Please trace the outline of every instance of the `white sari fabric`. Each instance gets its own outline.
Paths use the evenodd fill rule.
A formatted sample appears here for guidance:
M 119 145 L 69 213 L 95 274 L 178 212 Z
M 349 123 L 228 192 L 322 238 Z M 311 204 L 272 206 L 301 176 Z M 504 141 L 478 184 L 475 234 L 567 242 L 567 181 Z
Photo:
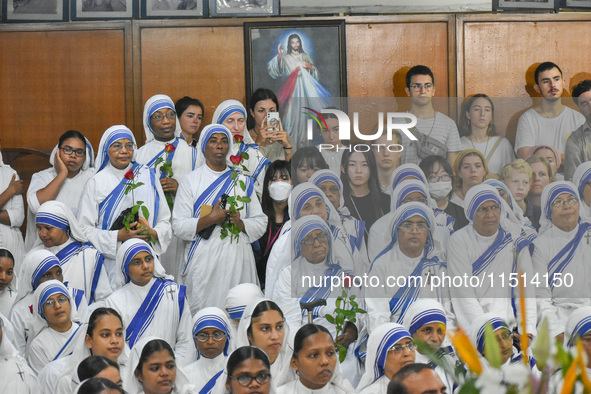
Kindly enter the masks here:
M 187 286 L 189 300 L 192 313 L 209 306 L 224 307 L 226 295 L 231 288 L 241 283 L 258 283 L 254 255 L 250 243 L 258 239 L 264 234 L 268 218 L 264 213 L 254 192 L 252 180 L 238 173 L 237 180 L 244 182 L 246 191 L 234 186 L 231 176 L 233 169 L 227 168 L 222 171 L 215 171 L 206 164 L 186 176 L 179 186 L 173 211 L 173 228 L 175 236 L 186 242 L 185 255 L 179 281 Z M 214 206 L 224 193 L 233 196 L 249 197 L 251 201 L 247 203 L 238 202 L 241 220 L 244 224 L 244 231 L 240 233 L 238 241 L 231 241 L 229 236 L 221 240 L 221 226 L 217 225 L 207 240 L 195 232 L 201 216 L 210 206 Z M 222 125 L 209 125 L 201 133 L 198 148 L 203 155 L 205 145 L 212 135 L 223 133 L 231 140 L 231 133 Z
M 34 371 L 38 373 L 50 362 L 71 354 L 74 350 L 77 343 L 76 336 L 86 334 L 80 330 L 81 324 L 77 316 L 76 308 L 70 307 L 70 314 L 71 326 L 66 332 L 59 332 L 48 326 L 46 321 L 44 328 L 35 336 L 26 352 L 29 364 Z M 71 306 L 75 303 L 66 287 L 60 282 L 56 280 L 49 280 L 41 284 L 34 292 L 35 302 L 33 306 L 33 311 L 35 315 L 35 319 L 39 321 L 45 320 L 45 315 L 43 309 L 43 305 L 51 295 L 61 294 L 67 297 Z
M 194 338 L 200 330 L 207 328 L 213 328 L 218 329 L 226 334 L 226 343 L 222 353 L 213 359 L 207 358 L 200 354 L 195 339 L 196 354 L 195 361 L 185 367 L 184 371 L 189 379 L 190 383 L 194 385 L 198 391 L 207 393 L 212 391 L 215 386 L 218 379 L 224 380 L 223 373 L 227 358 L 234 349 L 233 343 L 235 339 L 235 331 L 233 322 L 231 322 L 226 313 L 220 309 L 215 307 L 209 307 L 201 310 L 193 317 L 192 333 Z
M 24 221 L 25 215 L 23 197 L 20 195 L 13 195 L 4 206 L 0 207 L 0 210 L 7 212 L 10 220 L 10 225 L 0 224 L 0 246 L 9 250 L 13 255 L 15 259 L 15 267 L 21 262 L 25 254 L 25 247 L 20 227 Z M 4 192 L 8 187 L 14 174 L 16 176 L 15 180 L 19 180 L 18 174 L 9 166 L 4 164 L 0 156 L 0 194 Z
M 70 237 L 65 243 L 47 248 L 50 252 L 56 255 L 62 268 L 64 281 L 70 287 L 84 291 L 85 296 L 89 305 L 96 301 L 103 300 L 112 293 L 107 274 L 103 264 L 104 256 L 89 242 L 70 209 L 60 201 L 48 201 L 39 208 L 36 219 L 36 223 L 52 226 L 67 232 Z
M 149 213 L 148 221 L 150 225 L 158 234 L 158 238 L 154 246 L 155 251 L 159 255 L 165 252 L 172 237 L 170 221 L 170 211 L 160 184 L 156 178 L 154 170 L 132 161 L 126 169 L 117 169 L 110 164 L 107 152 L 110 146 L 117 141 L 124 138 L 130 139 L 135 147 L 135 140 L 130 130 L 124 126 L 112 126 L 103 135 L 97 156 L 96 166 L 98 172 L 87 182 L 81 201 L 78 217 L 79 223 L 85 234 L 98 250 L 106 257 L 105 263 L 109 276 L 114 270 L 114 262 L 120 243 L 117 239 L 118 230 L 110 230 L 113 224 L 124 210 L 133 206 L 136 201 L 143 201 L 142 206 L 146 207 Z M 134 169 L 134 182 L 144 184 L 125 195 L 125 184 L 130 182 L 123 178 L 130 169 Z M 145 216 L 140 208 L 139 214 L 141 218 Z
M 59 147 L 56 144 L 50 156 L 49 161 L 52 167 L 33 174 L 26 195 L 28 205 L 27 220 L 27 226 L 25 244 L 25 250 L 31 250 L 38 239 L 35 224 L 35 218 L 38 210 L 41 204 L 37 197 L 37 192 L 45 187 L 58 176 L 55 167 L 55 156 Z M 71 209 L 75 216 L 78 214 L 79 203 L 86 183 L 95 173 L 94 162 L 94 152 L 90 142 L 86 138 L 86 153 L 84 162 L 78 174 L 72 178 L 66 178 L 54 200 L 63 202 Z
M 251 283 L 244 283 L 236 286 L 229 290 L 227 294 L 225 308 L 231 320 L 241 319 L 245 309 L 248 304 L 255 299 L 259 298 L 263 298 L 263 293 L 258 285 Z
M 583 193 L 585 186 L 591 179 L 591 161 L 580 163 L 576 169 L 573 176 L 573 182 L 577 189 L 581 197 L 580 202 L 580 212 L 582 218 L 591 218 L 591 207 L 585 203 L 583 197 Z
M 156 336 L 165 340 L 174 350 L 179 364 L 184 365 L 189 350 L 192 346 L 191 335 L 191 316 L 186 300 L 186 288 L 172 281 L 170 276 L 166 275 L 153 250 L 147 243 L 141 240 L 131 239 L 122 244 L 117 256 L 116 281 L 126 283 L 105 300 L 105 306 L 115 309 L 121 315 L 126 331 L 126 342 L 131 350 L 139 340 L 147 336 Z M 154 273 L 152 278 L 145 286 L 139 286 L 130 281 L 129 272 L 129 265 L 132 259 L 140 252 L 146 252 L 154 257 Z
M 12 307 L 17 300 L 18 288 L 18 278 L 16 262 L 14 262 L 13 269 L 13 277 L 12 281 L 8 284 L 4 290 L 0 291 L 0 314 L 3 314 L 5 316 L 9 316 Z M 3 249 L 8 250 L 0 246 L 0 250 Z
M 402 325 L 395 323 L 385 323 L 375 328 L 371 333 L 367 342 L 367 349 L 366 356 L 365 371 L 357 388 L 357 392 L 365 394 L 384 393 L 383 389 L 388 386 L 389 380 L 384 374 L 384 368 L 386 361 L 388 350 L 394 345 L 404 338 L 411 338 L 410 334 Z
M 244 139 L 241 143 L 232 145 L 230 151 L 233 156 L 243 152 L 247 153 L 249 157 L 242 163 L 248 170 L 248 175 L 254 178 L 255 181 L 254 186 L 256 193 L 259 197 L 262 196 L 262 192 L 265 174 L 268 166 L 271 162 L 261 153 L 257 144 L 255 144 L 246 127 L 246 121 L 242 135 Z M 212 118 L 212 123 L 222 124 L 229 116 L 235 113 L 239 113 L 244 116 L 245 121 L 247 117 L 246 110 L 242 104 L 236 100 L 227 100 L 218 105 Z
M 38 383 L 37 377 L 20 353 L 12 343 L 10 338 L 7 334 L 7 320 L 4 316 L 0 315 L 0 317 L 3 321 L 0 327 L 0 380 L 2 383 L 2 393 L 11 393 L 36 394 L 41 392 L 41 388 Z

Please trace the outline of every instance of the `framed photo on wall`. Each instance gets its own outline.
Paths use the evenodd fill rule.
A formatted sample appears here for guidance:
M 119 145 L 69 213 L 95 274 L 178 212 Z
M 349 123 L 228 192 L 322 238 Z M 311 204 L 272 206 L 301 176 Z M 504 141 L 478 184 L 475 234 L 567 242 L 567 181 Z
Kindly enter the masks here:
M 46 22 L 57 21 L 59 22 L 68 21 L 68 0 L 2 0 L 2 9 L 1 14 L 3 22 Z
M 554 11 L 558 10 L 560 0 L 493 0 L 493 11 L 503 10 L 520 11 L 538 11 L 543 10 L 550 11 Z
M 278 98 L 280 119 L 291 141 L 298 147 L 311 144 L 306 138 L 307 116 L 305 112 L 311 109 L 318 111 L 331 106 L 343 109 L 343 98 L 347 97 L 346 53 L 345 40 L 345 20 L 333 20 L 327 21 L 317 20 L 313 21 L 258 22 L 244 23 L 246 90 L 247 105 L 253 93 L 260 88 L 271 89 Z
M 207 8 L 203 4 L 207 4 L 207 0 L 141 0 L 140 12 L 142 18 L 183 18 L 202 17 L 207 16 Z
M 562 0 L 562 4 L 561 6 L 562 8 L 575 9 L 591 9 L 591 0 Z
M 209 0 L 209 12 L 211 16 L 227 17 L 234 16 L 242 17 L 261 16 L 274 16 L 279 15 L 279 0 Z
M 137 17 L 138 13 L 138 8 L 137 1 L 131 0 L 71 0 L 71 10 L 72 20 L 88 20 L 121 19 L 125 19 Z

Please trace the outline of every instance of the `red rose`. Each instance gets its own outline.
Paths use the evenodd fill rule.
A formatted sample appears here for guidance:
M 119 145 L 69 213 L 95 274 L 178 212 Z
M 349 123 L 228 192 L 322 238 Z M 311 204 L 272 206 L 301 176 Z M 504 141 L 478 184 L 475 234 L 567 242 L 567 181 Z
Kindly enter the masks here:
M 230 161 L 235 165 L 237 165 L 241 163 L 243 159 L 242 158 L 240 155 L 231 155 L 230 157 Z
M 350 288 L 353 286 L 353 281 L 354 277 L 352 276 L 345 276 L 343 279 L 343 287 Z
M 243 141 L 244 137 L 241 135 L 234 135 L 234 140 L 235 138 L 236 142 L 240 143 Z
M 133 169 L 131 169 L 125 173 L 124 178 L 128 180 L 133 180 L 134 178 L 134 173 Z
M 175 146 L 171 144 L 166 144 L 164 151 L 168 154 L 169 154 L 175 151 Z

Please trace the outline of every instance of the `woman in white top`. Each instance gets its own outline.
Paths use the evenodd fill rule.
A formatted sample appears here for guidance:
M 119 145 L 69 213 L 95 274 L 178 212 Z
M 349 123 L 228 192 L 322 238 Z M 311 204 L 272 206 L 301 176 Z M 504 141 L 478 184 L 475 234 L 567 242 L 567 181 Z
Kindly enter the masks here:
M 21 262 L 25 253 L 25 247 L 20 227 L 24 220 L 24 205 L 22 196 L 23 188 L 23 181 L 19 179 L 18 174 L 9 166 L 4 163 L 0 153 L 0 246 L 10 250 L 17 262 Z
M 15 273 L 14 258 L 11 252 L 7 249 L 0 247 L 0 313 L 8 317 L 13 305 L 16 301 L 17 295 L 17 289 L 18 281 Z
M 0 381 L 2 381 L 2 392 L 11 393 L 35 394 L 41 392 L 41 388 L 38 383 L 36 375 L 27 364 L 26 360 L 22 357 L 18 350 L 14 347 L 6 333 L 6 324 L 10 324 L 0 314 Z
M 276 389 L 277 394 L 352 394 L 356 392 L 348 381 L 344 380 L 340 371 L 340 366 L 337 359 L 338 355 L 335 348 L 335 344 L 331 335 L 327 329 L 322 326 L 313 324 L 307 324 L 299 329 L 295 336 L 293 355 L 291 361 L 291 366 L 296 372 L 298 378 Z

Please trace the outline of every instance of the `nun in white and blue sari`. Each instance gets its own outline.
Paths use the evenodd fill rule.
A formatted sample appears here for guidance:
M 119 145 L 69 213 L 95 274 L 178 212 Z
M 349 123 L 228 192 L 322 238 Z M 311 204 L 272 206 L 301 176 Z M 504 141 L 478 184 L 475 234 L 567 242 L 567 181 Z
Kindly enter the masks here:
M 585 200 L 584 192 L 586 187 L 591 180 L 591 161 L 587 161 L 580 164 L 576 169 L 573 176 L 573 182 L 577 188 L 579 195 L 581 198 L 580 202 L 581 206 L 581 218 L 591 218 L 591 200 L 588 204 Z
M 10 320 L 14 327 L 14 345 L 23 355 L 31 341 L 39 331 L 45 324 L 41 319 L 35 319 L 34 306 L 35 299 L 34 292 L 43 281 L 49 280 L 52 276 L 49 271 L 53 269 L 57 277 L 61 277 L 61 271 L 60 262 L 54 254 L 47 250 L 40 249 L 29 252 L 25 257 L 20 278 L 17 300 L 10 313 Z M 76 311 L 75 320 L 81 320 L 87 313 L 88 306 L 82 289 L 68 288 L 69 295 L 72 302 L 72 310 Z
M 201 310 L 197 313 L 193 319 L 193 334 L 196 351 L 196 360 L 184 368 L 185 373 L 189 379 L 189 383 L 193 384 L 199 392 L 204 394 L 211 393 L 218 379 L 224 380 L 223 371 L 225 367 L 228 355 L 234 350 L 233 342 L 235 338 L 234 324 L 229 319 L 225 312 L 218 308 L 214 307 L 209 307 Z M 197 334 L 202 330 L 208 328 L 212 328 L 223 332 L 225 344 L 220 354 L 213 358 L 208 358 L 200 353 L 197 341 Z M 212 335 L 212 339 L 216 340 Z
M 35 302 L 33 306 L 34 315 L 37 320 L 45 322 L 44 326 L 32 340 L 30 345 L 26 353 L 29 364 L 34 371 L 38 373 L 50 362 L 66 356 L 72 353 L 77 342 L 77 336 L 86 334 L 80 328 L 82 324 L 76 317 L 76 309 L 72 307 L 73 301 L 67 288 L 60 282 L 56 280 L 50 280 L 41 284 L 34 292 Z M 65 313 L 69 313 L 68 320 L 62 327 L 54 326 L 45 314 L 45 308 L 51 309 L 55 309 L 56 305 L 45 306 L 49 302 L 58 303 Z M 63 303 L 58 299 L 49 300 L 49 298 L 56 295 L 63 297 L 67 300 Z M 64 326 L 69 325 L 67 329 Z
M 412 344 L 412 338 L 410 334 L 402 325 L 395 323 L 384 323 L 374 329 L 368 339 L 366 356 L 365 371 L 357 387 L 357 393 L 366 394 L 386 393 L 388 385 L 392 377 L 397 371 L 396 366 L 387 365 L 391 362 L 388 354 L 393 346 L 398 344 L 403 346 L 401 354 L 396 357 L 401 358 L 397 363 L 399 367 L 415 362 L 415 352 L 413 344 L 409 349 L 407 341 Z
M 196 169 L 197 150 L 184 142 L 179 121 L 175 113 L 169 124 L 175 127 L 174 133 L 168 141 L 162 141 L 161 135 L 154 131 L 152 124 L 152 115 L 166 117 L 160 113 L 153 115 L 158 111 L 176 111 L 173 101 L 166 95 L 159 94 L 149 98 L 144 107 L 143 122 L 146 140 L 144 145 L 137 152 L 137 162 L 155 169 L 157 178 L 161 181 L 161 186 L 167 191 L 163 182 L 170 181 L 161 171 L 164 161 L 156 165 L 158 158 L 172 163 L 172 179 L 177 182 L 175 187 L 171 193 L 176 194 L 179 184 L 185 175 Z M 176 238 L 172 238 L 166 253 L 160 258 L 167 272 L 177 277 L 184 249 L 184 244 Z M 166 155 L 165 149 L 168 144 L 174 147 L 173 152 Z
M 271 162 L 260 152 L 259 148 L 250 135 L 246 127 L 246 121 L 247 115 L 245 107 L 238 100 L 227 100 L 218 105 L 212 117 L 212 123 L 223 125 L 227 118 L 236 112 L 243 116 L 245 120 L 244 124 L 244 128 L 240 134 L 243 138 L 242 142 L 231 145 L 230 151 L 232 155 L 236 155 L 240 153 L 247 153 L 248 157 L 243 163 L 248 170 L 247 174 L 255 179 L 254 189 L 258 197 L 262 196 L 262 192 L 264 181 L 265 173 L 268 166 Z
M 167 275 L 151 247 L 144 240 L 132 239 L 122 243 L 117 255 L 116 283 L 120 288 L 105 300 L 105 306 L 118 311 L 123 320 L 123 324 L 126 329 L 126 342 L 131 350 L 142 337 L 155 335 L 165 340 L 175 351 L 177 362 L 181 365 L 185 365 L 192 344 L 191 337 L 191 317 L 186 296 L 186 288 L 174 282 L 171 276 Z M 137 256 L 143 252 L 151 256 L 152 265 L 149 263 L 148 256 L 144 255 L 143 259 Z M 130 268 L 131 263 L 134 267 L 133 272 Z M 142 270 L 139 277 L 138 270 Z
M 230 131 L 224 126 L 213 124 L 205 127 L 201 133 L 198 144 L 198 164 L 203 164 L 184 178 L 179 187 L 173 211 L 173 227 L 175 236 L 185 241 L 185 254 L 179 282 L 187 286 L 188 296 L 192 313 L 209 306 L 224 307 L 226 295 L 231 288 L 241 283 L 258 283 L 254 255 L 250 243 L 260 238 L 266 230 L 267 219 L 254 192 L 253 178 L 238 174 L 237 180 L 244 182 L 245 190 L 238 186 L 234 187 L 232 173 L 236 174 L 229 159 L 233 144 Z M 224 194 L 233 196 L 235 192 L 238 196 L 251 198 L 249 203 L 237 203 L 243 207 L 239 212 L 245 229 L 240 233 L 238 241 L 230 241 L 230 235 L 221 240 L 221 226 L 216 224 L 212 232 L 207 239 L 196 231 L 201 217 L 208 215 Z M 220 143 L 227 138 L 229 143 L 224 170 L 216 170 L 210 167 L 210 160 L 216 160 L 213 156 L 208 159 L 206 155 L 206 146 L 213 135 L 220 138 Z
M 536 295 L 540 320 L 545 317 L 548 322 L 551 337 L 563 333 L 567 319 L 574 310 L 582 306 L 591 305 L 591 266 L 588 259 L 591 254 L 591 223 L 586 219 L 582 219 L 580 215 L 581 204 L 577 188 L 572 183 L 565 181 L 558 181 L 548 185 L 543 189 L 541 199 L 542 215 L 540 221 L 541 225 L 540 234 L 534 242 L 533 264 L 536 272 L 542 281 L 541 285 L 536 287 Z
M 518 274 L 523 273 L 528 280 L 534 277 L 531 256 L 531 242 L 523 236 L 522 226 L 511 222 L 508 218 L 506 211 L 507 205 L 493 186 L 481 184 L 472 187 L 466 194 L 464 201 L 464 209 L 470 224 L 457 231 L 451 236 L 447 251 L 448 272 L 451 277 L 463 277 L 467 275 L 468 280 L 460 285 L 451 287 L 452 302 L 458 325 L 468 327 L 478 317 L 485 313 L 492 313 L 500 317 L 512 327 L 516 327 L 516 320 L 519 316 L 519 295 L 516 286 Z M 526 302 L 526 334 L 536 335 L 536 317 L 535 290 L 529 285 L 525 288 Z
M 97 172 L 87 183 L 80 203 L 80 208 L 78 216 L 79 223 L 86 236 L 105 257 L 105 265 L 110 278 L 114 277 L 113 273 L 115 269 L 114 259 L 121 244 L 119 237 L 119 229 L 111 229 L 123 211 L 131 207 L 139 200 L 149 213 L 148 219 L 144 217 L 143 208 L 138 211 L 139 217 L 145 219 L 154 231 L 156 240 L 154 247 L 156 254 L 160 255 L 166 251 L 172 235 L 170 220 L 170 211 L 160 184 L 156 178 L 155 171 L 134 161 L 134 154 L 130 160 L 125 160 L 118 164 L 120 153 L 123 149 L 134 152 L 136 148 L 136 144 L 134 136 L 130 129 L 123 125 L 113 126 L 106 130 L 101 139 L 95 165 Z M 130 181 L 125 178 L 125 174 L 133 169 L 135 184 L 144 183 L 132 192 L 125 194 L 127 185 Z M 109 150 L 113 144 L 117 145 L 112 151 L 114 163 L 109 156 Z M 123 140 L 129 140 L 124 147 Z M 125 162 L 129 163 L 122 168 L 117 168 L 123 166 Z
M 446 272 L 446 263 L 443 257 L 442 248 L 435 236 L 436 229 L 435 221 L 432 209 L 420 202 L 409 202 L 400 206 L 392 215 L 388 215 L 390 222 L 388 229 L 390 235 L 388 244 L 382 245 L 376 257 L 373 261 L 369 274 L 371 278 L 375 277 L 379 279 L 384 286 L 370 287 L 366 289 L 366 298 L 370 327 L 370 332 L 376 327 L 386 322 L 396 322 L 401 323 L 409 306 L 419 298 L 432 298 L 440 301 L 451 316 L 451 310 L 448 290 L 430 286 L 432 277 L 440 277 Z M 388 277 L 405 279 L 390 283 L 384 283 Z M 417 242 L 421 242 L 421 233 L 425 238 L 421 247 Z M 419 283 L 409 277 L 418 278 Z M 417 249 L 412 254 L 410 249 Z M 415 238 L 407 239 L 413 235 L 412 230 Z
M 496 188 L 503 200 L 508 205 L 505 209 L 508 219 L 513 223 L 523 227 L 523 235 L 532 242 L 537 236 L 537 232 L 531 224 L 531 221 L 526 217 L 508 188 L 504 183 L 496 179 L 492 178 L 491 179 L 487 179 L 482 183 L 490 185 Z M 503 197 L 507 195 L 507 198 Z
M 10 323 L 7 318 L 0 314 L 0 380 L 2 383 L 2 393 L 40 393 L 41 391 L 36 374 L 33 371 L 28 365 L 26 361 L 16 348 L 11 341 L 11 336 L 9 335 Z
M 104 257 L 88 240 L 70 209 L 63 202 L 52 200 L 42 204 L 37 213 L 35 223 L 39 226 L 48 226 L 63 231 L 68 237 L 64 243 L 47 247 L 39 246 L 52 252 L 60 262 L 65 282 L 71 287 L 82 290 L 89 305 L 96 301 L 102 300 L 110 295 L 112 291 L 106 271 L 103 265 Z

